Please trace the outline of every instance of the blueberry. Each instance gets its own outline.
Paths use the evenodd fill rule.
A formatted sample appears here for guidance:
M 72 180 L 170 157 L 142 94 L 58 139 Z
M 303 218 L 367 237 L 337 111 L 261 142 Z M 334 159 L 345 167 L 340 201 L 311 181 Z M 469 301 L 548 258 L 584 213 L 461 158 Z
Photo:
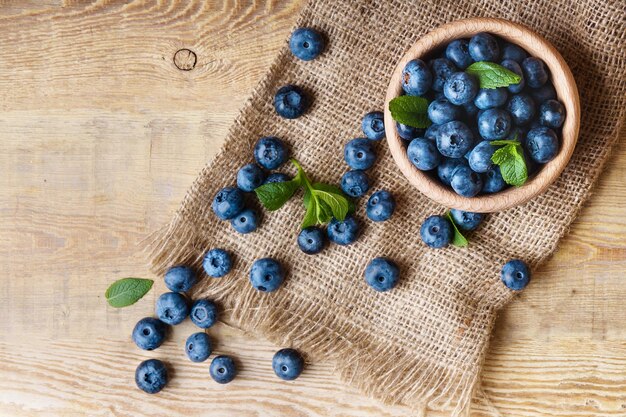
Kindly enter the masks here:
M 451 158 L 459 158 L 465 155 L 472 147 L 474 143 L 474 138 L 472 132 L 463 122 L 457 121 L 453 121 L 441 125 L 437 131 L 436 141 L 439 152 L 444 156 Z
M 481 175 L 473 171 L 468 167 L 463 166 L 457 169 L 452 176 L 450 185 L 457 194 L 466 197 L 472 197 L 478 194 L 481 190 L 483 186 Z
M 470 153 L 468 159 L 469 165 L 472 170 L 478 173 L 485 173 L 492 167 L 493 163 L 491 158 L 496 149 L 489 141 L 482 141 L 475 146 Z
M 245 192 L 250 192 L 258 187 L 264 183 L 265 175 L 261 168 L 256 164 L 247 164 L 240 169 L 237 174 L 237 185 L 239 189 Z
M 331 242 L 341 245 L 349 245 L 357 240 L 359 233 L 359 224 L 355 218 L 351 215 L 347 215 L 343 221 L 340 221 L 334 218 L 330 222 L 327 228 L 327 235 Z
M 514 123 L 519 126 L 528 124 L 534 117 L 536 112 L 535 103 L 529 95 L 523 93 L 512 96 L 509 100 L 506 107 L 508 111 L 509 111 Z
M 444 158 L 443 160 L 437 168 L 437 173 L 442 183 L 449 186 L 452 176 L 458 167 L 463 166 L 467 166 L 468 164 L 466 158 Z
M 151 350 L 158 348 L 163 342 L 166 336 L 167 328 L 166 324 L 155 318 L 147 317 L 140 320 L 135 326 L 132 333 L 132 338 L 134 342 L 140 349 Z
M 496 88 L 494 89 L 480 89 L 474 100 L 474 104 L 475 104 L 477 108 L 482 110 L 492 108 L 499 107 L 505 104 L 508 96 L 507 89 L 505 88 Z
M 352 170 L 347 172 L 342 176 L 341 185 L 342 190 L 350 197 L 360 197 L 368 191 L 369 187 L 369 180 L 366 173 L 362 170 Z
M 466 103 L 462 106 L 465 112 L 466 117 L 467 119 L 471 119 L 475 117 L 478 113 L 480 109 L 475 105 L 473 101 L 469 101 L 471 102 Z
M 486 110 L 478 116 L 478 127 L 480 135 L 487 140 L 497 140 L 506 138 L 510 131 L 512 123 L 511 116 L 506 110 L 495 108 Z
M 349 167 L 353 169 L 359 169 L 364 170 L 370 168 L 374 163 L 376 159 L 376 156 L 372 141 L 364 138 L 357 138 L 350 141 L 345 145 L 344 152 L 344 158 Z
M 502 60 L 511 60 L 520 63 L 526 58 L 529 57 L 527 53 L 524 49 L 517 45 L 506 42 L 502 48 Z
M 210 277 L 217 278 L 222 277 L 228 273 L 231 269 L 232 263 L 230 255 L 223 249 L 216 248 L 208 251 L 205 255 L 203 261 L 203 267 L 205 271 Z
M 425 62 L 419 59 L 415 59 L 408 62 L 405 66 L 402 73 L 402 89 L 409 95 L 420 96 L 426 93 L 431 87 L 433 80 L 432 74 Z
M 410 143 L 407 149 L 407 156 L 414 166 L 421 170 L 426 171 L 436 168 L 440 161 L 441 157 L 434 142 L 424 138 L 415 138 Z
M 385 190 L 380 190 L 371 195 L 366 206 L 366 212 L 369 219 L 376 222 L 380 222 L 388 220 L 392 215 L 395 210 L 396 203 L 392 194 Z
M 292 34 L 289 43 L 290 49 L 294 56 L 304 61 L 309 61 L 314 59 L 322 53 L 325 48 L 325 41 L 323 35 L 314 29 L 310 28 L 297 28 Z
M 458 71 L 454 64 L 449 60 L 445 58 L 437 58 L 430 61 L 429 65 L 433 76 L 433 80 L 431 88 L 437 92 L 442 92 L 444 87 L 445 83 L 452 74 Z
M 376 257 L 367 266 L 364 273 L 366 283 L 375 290 L 379 292 L 385 292 L 395 287 L 399 278 L 399 268 L 394 262 L 387 258 L 381 257 Z
M 272 183 L 285 182 L 290 181 L 291 177 L 286 174 L 278 172 L 274 173 L 272 173 L 268 175 L 264 182 L 264 184 Z
M 238 233 L 243 234 L 247 234 L 253 232 L 257 229 L 257 214 L 255 210 L 249 208 L 242 211 L 230 221 L 232 226 Z
M 539 163 L 546 163 L 553 159 L 557 155 L 559 148 L 559 144 L 558 137 L 552 129 L 545 127 L 539 127 L 530 130 L 527 135 L 526 144 L 526 149 L 532 159 Z
M 488 193 L 495 193 L 500 191 L 506 187 L 506 184 L 501 174 L 499 166 L 493 166 L 490 170 L 485 173 L 484 178 L 484 184 L 481 192 Z
M 445 83 L 444 88 L 444 95 L 453 105 L 462 105 L 467 103 L 473 101 L 479 89 L 479 85 L 477 80 L 474 76 L 464 72 L 458 72 L 451 75 Z
M 194 271 L 190 268 L 185 266 L 177 266 L 169 269 L 166 273 L 164 279 L 165 284 L 167 288 L 174 292 L 184 292 L 188 291 L 192 288 L 196 281 L 196 275 Z
M 363 118 L 361 124 L 363 132 L 368 139 L 373 140 L 381 140 L 385 136 L 384 117 L 383 113 L 379 111 L 375 111 L 366 114 Z
M 191 308 L 190 314 L 190 318 L 193 323 L 197 326 L 201 328 L 206 329 L 212 327 L 217 321 L 218 314 L 218 310 L 216 305 L 213 301 L 205 299 L 201 299 L 194 302 Z
M 219 355 L 213 359 L 210 365 L 209 371 L 210 375 L 214 381 L 221 384 L 225 384 L 231 382 L 236 376 L 237 370 L 234 362 L 232 358 L 228 356 L 224 355 Z
M 219 219 L 227 220 L 237 215 L 244 207 L 244 201 L 242 192 L 238 188 L 230 187 L 225 187 L 217 192 L 212 203 L 212 209 Z
M 155 309 L 157 317 L 164 323 L 172 325 L 176 325 L 182 322 L 189 314 L 189 306 L 186 298 L 179 293 L 172 292 L 168 292 L 161 295 L 157 300 Z
M 274 99 L 274 106 L 277 114 L 284 118 L 293 119 L 300 117 L 308 108 L 310 104 L 309 99 L 304 91 L 300 87 L 293 85 L 287 85 L 280 88 L 276 93 Z
M 435 124 L 431 124 L 426 130 L 424 133 L 423 137 L 431 141 L 436 142 L 436 139 L 437 131 L 440 125 Z M 420 137 L 418 136 L 417 136 L 415 137 Z
M 206 333 L 202 332 L 198 332 L 189 336 L 186 341 L 185 348 L 186 353 L 189 359 L 193 362 L 204 362 L 210 355 L 212 351 L 212 345 L 209 337 Z
M 318 227 L 307 227 L 309 228 L 302 229 L 299 234 L 297 240 L 300 249 L 306 254 L 310 255 L 320 253 L 323 249 L 325 245 L 325 239 L 323 230 Z
M 423 129 L 413 127 L 399 123 L 396 123 L 398 135 L 403 139 L 409 141 L 419 136 L 423 133 Z
M 255 261 L 251 268 L 249 278 L 253 287 L 259 291 L 266 292 L 272 292 L 278 289 L 284 281 L 284 270 L 279 262 L 271 258 L 263 258 Z
M 531 273 L 527 265 L 523 261 L 516 259 L 508 261 L 502 268 L 501 273 L 501 279 L 505 286 L 512 290 L 521 290 L 527 286 L 531 278 Z
M 448 59 L 460 69 L 463 70 L 467 68 L 473 61 L 473 60 L 469 52 L 469 41 L 465 39 L 458 39 L 451 42 L 446 48 L 445 54 Z
M 276 137 L 263 137 L 256 142 L 254 149 L 254 156 L 258 164 L 265 169 L 272 170 L 277 168 L 285 162 L 286 162 L 289 156 L 289 153 L 286 147 L 282 141 Z
M 135 376 L 135 380 L 137 387 L 147 393 L 152 394 L 158 393 L 160 391 L 168 384 L 168 373 L 165 365 L 162 361 L 155 359 L 149 359 L 140 363 L 136 369 Z
M 563 105 L 559 101 L 553 100 L 547 100 L 540 106 L 539 113 L 539 117 L 540 123 L 544 126 L 552 128 L 559 128 L 563 124 L 565 117 L 565 110 Z
M 528 92 L 537 104 L 541 104 L 546 101 L 557 98 L 556 94 L 556 90 L 551 82 L 546 82 L 544 85 L 538 88 L 529 89 Z
M 518 62 L 510 59 L 504 59 L 500 64 L 500 65 L 516 74 L 521 77 L 520 82 L 516 84 L 512 84 L 507 87 L 508 91 L 515 94 L 519 93 L 524 89 L 525 85 L 524 73 L 522 69 Z
M 478 33 L 471 38 L 469 44 L 469 53 L 473 60 L 477 62 L 482 61 L 498 62 L 500 55 L 500 49 L 497 41 L 494 37 L 487 33 Z
M 304 369 L 304 361 L 299 352 L 294 349 L 287 348 L 277 351 L 274 355 L 272 361 L 272 367 L 275 373 L 280 379 L 288 381 L 298 378 Z
M 450 212 L 452 218 L 458 228 L 464 231 L 472 231 L 478 228 L 484 217 L 483 213 L 476 213 L 458 210 L 456 209 L 451 209 Z
M 453 235 L 453 228 L 450 222 L 446 217 L 438 215 L 434 215 L 427 218 L 422 224 L 420 230 L 420 235 L 423 242 L 428 246 L 434 248 L 441 248 L 446 246 L 451 242 Z
M 440 98 L 431 102 L 428 107 L 428 116 L 432 123 L 437 124 L 443 124 L 451 121 L 460 119 L 462 114 L 462 110 L 460 107 L 456 106 L 451 103 L 445 98 Z
M 548 71 L 545 66 L 544 62 L 540 59 L 535 57 L 529 57 L 522 61 L 521 65 L 527 85 L 532 88 L 538 88 L 542 86 L 547 82 L 549 78 Z

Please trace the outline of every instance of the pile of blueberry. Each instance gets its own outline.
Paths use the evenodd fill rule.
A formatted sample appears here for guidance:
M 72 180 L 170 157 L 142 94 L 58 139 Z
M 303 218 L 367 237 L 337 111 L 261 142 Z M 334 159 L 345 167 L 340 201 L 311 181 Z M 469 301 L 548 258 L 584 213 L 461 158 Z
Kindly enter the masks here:
M 522 145 L 527 172 L 533 173 L 556 156 L 560 147 L 558 134 L 565 118 L 564 106 L 559 102 L 547 68 L 541 59 L 529 56 L 521 47 L 501 40 L 487 33 L 479 33 L 471 38 L 454 40 L 427 62 L 417 58 L 409 61 L 403 70 L 401 84 L 405 95 L 421 96 L 431 100 L 428 109 L 428 117 L 432 124 L 425 130 L 398 124 L 397 129 L 400 136 L 408 142 L 407 153 L 409 159 L 419 170 L 428 171 L 461 196 L 472 197 L 482 193 L 496 193 L 507 187 L 499 167 L 493 163 L 492 156 L 501 144 L 492 141 L 515 139 Z M 481 89 L 477 78 L 464 70 L 474 62 L 495 63 L 520 76 L 521 82 L 506 87 Z

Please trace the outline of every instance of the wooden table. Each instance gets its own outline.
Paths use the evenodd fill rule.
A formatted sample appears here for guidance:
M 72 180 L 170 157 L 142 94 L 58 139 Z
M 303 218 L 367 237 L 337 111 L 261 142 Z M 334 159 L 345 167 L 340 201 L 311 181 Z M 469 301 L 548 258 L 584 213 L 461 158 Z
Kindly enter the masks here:
M 234 1 L 82 2 L 55 0 L 0 1 L 0 271 L 0 416 L 9 416 L 335 416 L 413 416 L 409 408 L 384 406 L 338 381 L 331 363 L 313 363 L 300 380 L 283 384 L 274 377 L 269 364 L 276 345 L 222 324 L 210 331 L 217 343 L 217 351 L 235 354 L 243 365 L 241 377 L 228 386 L 218 386 L 209 379 L 207 365 L 188 362 L 181 346 L 193 327 L 188 322 L 176 328 L 170 341 L 153 353 L 140 351 L 130 342 L 130 331 L 138 318 L 152 314 L 154 299 L 165 287 L 157 276 L 154 290 L 136 305 L 118 310 L 108 307 L 102 295 L 111 281 L 124 276 L 150 276 L 138 243 L 168 220 L 201 167 L 215 155 L 235 114 L 283 44 L 303 1 L 246 3 Z M 503 416 L 554 416 L 626 415 L 626 145 L 618 145 L 592 198 L 553 259 L 538 272 L 532 285 L 502 313 L 484 369 L 484 389 Z M 135 364 L 148 357 L 165 358 L 174 365 L 174 377 L 165 392 L 150 397 L 135 389 L 133 379 Z M 487 404 L 477 405 L 475 415 L 487 415 Z

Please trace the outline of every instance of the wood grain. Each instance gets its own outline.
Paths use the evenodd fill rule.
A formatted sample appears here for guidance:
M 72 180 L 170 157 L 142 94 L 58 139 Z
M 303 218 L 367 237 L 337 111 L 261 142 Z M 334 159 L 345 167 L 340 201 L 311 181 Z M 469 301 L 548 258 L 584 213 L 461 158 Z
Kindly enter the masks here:
M 386 406 L 364 397 L 338 380 L 331 363 L 310 363 L 303 377 L 291 383 L 279 382 L 268 367 L 275 345 L 222 324 L 210 331 L 219 351 L 236 355 L 242 369 L 241 377 L 228 386 L 219 386 L 208 379 L 207 364 L 192 364 L 183 357 L 182 344 L 193 328 L 188 322 L 177 328 L 163 347 L 152 353 L 142 352 L 130 342 L 129 333 L 137 319 L 151 314 L 155 298 L 165 287 L 157 276 L 154 290 L 136 305 L 118 310 L 107 307 L 102 295 L 111 281 L 122 276 L 149 276 L 138 242 L 167 221 L 202 166 L 215 155 L 236 112 L 266 69 L 287 35 L 302 2 L 174 1 L 86 2 L 58 1 L 0 2 L 0 267 L 3 271 L 0 288 L 0 415 L 5 416 L 388 416 L 412 416 L 411 408 Z M 626 412 L 626 284 L 626 147 L 620 143 L 591 200 L 552 260 L 545 265 L 525 292 L 501 313 L 483 376 L 485 392 L 502 416 L 623 416 Z M 160 394 L 148 397 L 133 387 L 134 366 L 147 357 L 166 358 L 175 373 L 169 388 Z M 173 62 L 176 51 L 187 48 L 198 56 L 196 66 L 190 71 L 179 70 Z M 492 415 L 488 402 L 480 400 L 472 414 L 476 416 Z

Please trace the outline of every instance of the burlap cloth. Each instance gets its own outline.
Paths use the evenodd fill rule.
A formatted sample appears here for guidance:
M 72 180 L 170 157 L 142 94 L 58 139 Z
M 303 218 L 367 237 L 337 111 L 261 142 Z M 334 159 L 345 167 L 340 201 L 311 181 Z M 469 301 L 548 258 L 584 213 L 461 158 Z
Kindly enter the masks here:
M 318 28 L 329 36 L 327 52 L 311 63 L 293 58 L 286 45 L 237 118 L 219 155 L 201 172 L 172 221 L 151 243 L 151 260 L 156 273 L 179 263 L 195 265 L 200 272 L 202 255 L 209 248 L 222 247 L 235 254 L 235 269 L 223 279 L 204 279 L 195 291 L 194 297 L 206 296 L 221 302 L 231 323 L 260 333 L 279 344 L 300 348 L 314 361 L 334 361 L 344 380 L 387 402 L 410 404 L 418 413 L 428 408 L 453 410 L 454 415 L 466 412 L 477 383 L 496 312 L 514 296 L 499 280 L 500 266 L 511 258 L 522 258 L 535 267 L 551 255 L 580 209 L 620 133 L 624 119 L 626 90 L 625 2 L 589 0 L 471 1 L 360 1 L 312 0 L 304 9 L 296 24 Z M 364 217 L 365 197 L 358 201 L 358 214 L 364 226 L 360 239 L 350 247 L 331 246 L 318 256 L 306 256 L 298 249 L 296 238 L 304 212 L 301 198 L 295 198 L 277 212 L 263 214 L 260 230 L 246 236 L 235 233 L 228 222 L 219 221 L 209 207 L 216 190 L 235 183 L 237 169 L 253 160 L 252 147 L 261 136 L 276 135 L 290 144 L 293 154 L 316 180 L 337 184 L 347 168 L 343 160 L 343 144 L 360 135 L 361 115 L 372 110 L 381 110 L 388 80 L 396 63 L 413 42 L 434 27 L 456 19 L 474 16 L 502 17 L 525 24 L 550 40 L 570 65 L 580 91 L 582 118 L 580 139 L 570 164 L 558 181 L 541 196 L 520 207 L 489 216 L 466 248 L 428 249 L 420 242 L 419 227 L 425 216 L 446 211 L 410 186 L 394 164 L 385 142 L 378 143 L 378 161 L 369 172 L 375 190 L 383 188 L 393 192 L 399 205 L 390 222 L 374 223 Z M 277 117 L 272 104 L 274 92 L 287 82 L 302 86 L 314 96 L 314 104 L 305 116 L 293 121 Z M 247 275 L 253 260 L 268 256 L 279 259 L 289 270 L 284 286 L 275 293 L 260 293 L 250 286 Z M 387 293 L 376 293 L 363 280 L 364 266 L 375 256 L 389 256 L 399 263 L 403 275 L 397 288 Z

